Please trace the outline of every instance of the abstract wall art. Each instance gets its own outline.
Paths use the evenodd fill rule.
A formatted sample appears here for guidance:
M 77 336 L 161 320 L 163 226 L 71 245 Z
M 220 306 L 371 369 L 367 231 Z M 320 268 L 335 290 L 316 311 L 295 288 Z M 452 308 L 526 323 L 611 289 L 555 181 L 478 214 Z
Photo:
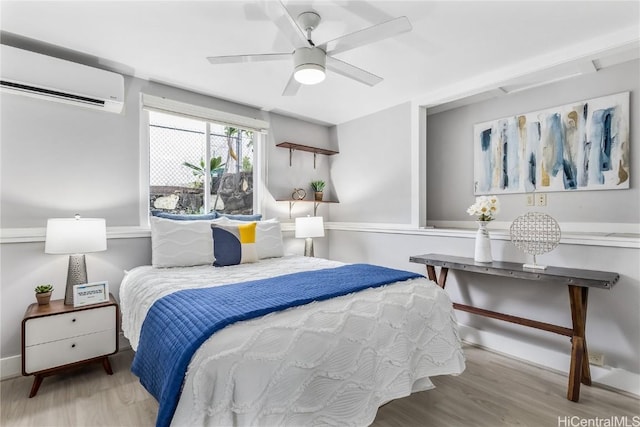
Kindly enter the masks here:
M 629 189 L 629 92 L 617 94 L 569 104 L 540 111 L 516 115 L 474 125 L 474 174 L 476 195 L 511 193 L 620 189 Z

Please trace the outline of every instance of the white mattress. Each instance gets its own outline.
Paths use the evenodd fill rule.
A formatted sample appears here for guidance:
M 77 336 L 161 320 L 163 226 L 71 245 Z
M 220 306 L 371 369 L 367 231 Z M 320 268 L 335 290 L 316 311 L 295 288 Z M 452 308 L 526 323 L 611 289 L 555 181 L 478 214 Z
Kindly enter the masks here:
M 429 376 L 461 373 L 465 367 L 451 302 L 445 292 L 427 279 L 420 278 L 289 309 L 251 320 L 235 323 L 216 333 L 201 346 L 190 362 L 179 403 L 172 422 L 174 426 L 279 425 L 368 425 L 373 421 L 379 406 L 393 399 L 433 387 Z M 120 288 L 123 331 L 136 351 L 144 317 L 155 300 L 178 290 L 227 284 L 316 269 L 336 267 L 343 263 L 316 258 L 292 256 L 262 260 L 258 263 L 218 268 L 209 266 L 161 269 L 146 266 L 133 269 L 126 274 Z

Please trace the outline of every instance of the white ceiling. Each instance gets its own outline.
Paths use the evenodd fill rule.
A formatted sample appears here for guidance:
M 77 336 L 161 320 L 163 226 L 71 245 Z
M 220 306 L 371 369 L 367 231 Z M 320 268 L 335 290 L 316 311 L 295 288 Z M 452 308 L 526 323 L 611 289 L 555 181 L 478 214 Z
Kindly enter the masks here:
M 314 86 L 303 86 L 295 97 L 281 96 L 293 66 L 289 61 L 243 63 L 213 66 L 205 58 L 209 56 L 293 51 L 293 47 L 255 1 L 4 1 L 0 3 L 0 22 L 4 43 L 24 43 L 92 58 L 105 68 L 261 108 L 329 124 L 339 124 L 411 100 L 437 104 L 465 96 L 488 97 L 586 72 L 640 56 L 640 1 L 399 1 L 283 1 L 292 16 L 312 8 L 322 16 L 322 22 L 312 36 L 317 44 L 398 16 L 407 16 L 414 27 L 411 32 L 336 55 L 340 59 L 385 78 L 378 86 L 370 87 L 330 72 L 324 82 Z

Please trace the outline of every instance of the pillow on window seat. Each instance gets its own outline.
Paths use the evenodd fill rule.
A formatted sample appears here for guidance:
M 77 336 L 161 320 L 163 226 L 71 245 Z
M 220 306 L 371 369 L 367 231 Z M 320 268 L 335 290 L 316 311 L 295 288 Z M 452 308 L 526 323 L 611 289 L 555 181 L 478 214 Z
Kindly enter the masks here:
M 207 214 L 177 214 L 166 212 L 159 210 L 151 210 L 151 215 L 157 217 L 162 218 L 182 221 L 201 220 L 212 220 L 218 218 L 219 214 L 215 211 Z
M 261 221 L 263 215 L 259 214 L 246 215 L 238 214 L 234 214 L 218 213 L 216 212 L 218 216 L 219 217 L 223 217 L 231 220 L 244 221 Z

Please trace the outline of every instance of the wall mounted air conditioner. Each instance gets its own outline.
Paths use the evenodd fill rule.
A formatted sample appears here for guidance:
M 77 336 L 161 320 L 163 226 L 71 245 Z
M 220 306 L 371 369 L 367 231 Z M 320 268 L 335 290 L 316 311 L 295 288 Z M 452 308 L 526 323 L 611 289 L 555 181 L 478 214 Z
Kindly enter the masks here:
M 2 91 L 11 93 L 24 95 L 117 113 L 122 112 L 124 100 L 124 81 L 123 76 L 115 73 L 4 45 L 1 45 L 0 57 L 1 61 L 0 70 L 0 83 Z

